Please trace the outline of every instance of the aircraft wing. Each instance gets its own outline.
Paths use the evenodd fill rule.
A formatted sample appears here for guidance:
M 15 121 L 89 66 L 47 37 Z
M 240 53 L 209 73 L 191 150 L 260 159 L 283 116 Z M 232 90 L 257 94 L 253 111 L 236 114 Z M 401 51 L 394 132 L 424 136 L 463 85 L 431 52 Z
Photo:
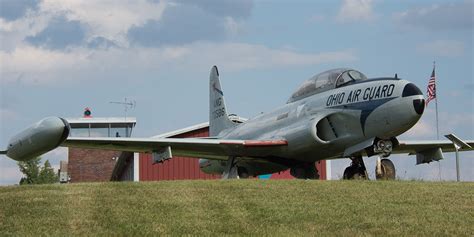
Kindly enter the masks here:
M 428 150 L 439 148 L 441 148 L 443 152 L 454 152 L 455 150 L 454 146 L 452 142 L 448 140 L 428 140 L 426 141 L 399 141 L 399 145 L 393 149 L 392 154 L 414 154 Z M 472 147 L 470 148 L 460 148 L 459 151 L 465 151 L 474 150 L 474 140 L 467 140 L 466 143 Z
M 194 157 L 221 160 L 226 160 L 231 156 L 258 156 L 262 157 L 270 155 L 287 146 L 287 140 L 229 140 L 205 138 L 95 138 L 69 137 L 60 145 L 67 147 L 87 148 L 92 149 L 105 149 L 121 151 L 140 152 L 158 152 L 170 146 L 173 156 L 179 156 Z

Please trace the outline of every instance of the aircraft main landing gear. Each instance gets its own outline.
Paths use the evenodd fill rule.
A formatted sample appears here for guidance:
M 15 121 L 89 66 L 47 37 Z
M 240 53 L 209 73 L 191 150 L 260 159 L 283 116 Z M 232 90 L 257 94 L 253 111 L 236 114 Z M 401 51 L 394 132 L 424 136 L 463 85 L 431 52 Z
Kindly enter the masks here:
M 362 156 L 358 156 L 351 158 L 352 162 L 350 166 L 346 168 L 343 175 L 343 179 L 368 179 L 368 175 Z
M 304 163 L 293 166 L 295 167 L 290 168 L 290 174 L 294 177 L 298 179 L 319 179 L 319 173 L 315 166 L 315 164 L 314 162 L 310 162 L 308 163 Z
M 249 177 L 249 173 L 245 167 L 239 167 L 237 164 L 237 157 L 232 157 L 234 156 L 230 157 L 229 157 L 224 171 L 222 175 L 222 179 L 241 179 L 239 178 L 245 179 Z

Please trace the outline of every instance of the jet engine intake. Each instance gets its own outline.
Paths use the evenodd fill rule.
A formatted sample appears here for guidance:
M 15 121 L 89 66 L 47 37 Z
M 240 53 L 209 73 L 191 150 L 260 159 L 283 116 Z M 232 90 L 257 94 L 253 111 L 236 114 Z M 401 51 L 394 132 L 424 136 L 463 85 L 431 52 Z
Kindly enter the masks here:
M 316 125 L 316 134 L 319 139 L 326 142 L 330 142 L 340 138 L 343 138 L 352 135 L 350 131 L 357 131 L 359 126 L 358 120 L 355 119 L 348 114 L 342 113 L 334 113 L 326 116 L 318 121 Z

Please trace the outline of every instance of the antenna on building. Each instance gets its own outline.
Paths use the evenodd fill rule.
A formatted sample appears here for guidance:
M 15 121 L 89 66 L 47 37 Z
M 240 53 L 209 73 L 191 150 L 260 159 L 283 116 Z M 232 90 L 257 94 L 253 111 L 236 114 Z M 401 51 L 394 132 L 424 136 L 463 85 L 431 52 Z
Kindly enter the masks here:
M 125 117 L 125 122 L 127 119 L 127 113 L 129 109 L 132 109 L 136 107 L 136 101 L 133 100 L 129 101 L 125 96 L 124 101 L 125 102 L 118 102 L 112 101 L 108 103 L 115 104 L 123 105 L 124 109 Z

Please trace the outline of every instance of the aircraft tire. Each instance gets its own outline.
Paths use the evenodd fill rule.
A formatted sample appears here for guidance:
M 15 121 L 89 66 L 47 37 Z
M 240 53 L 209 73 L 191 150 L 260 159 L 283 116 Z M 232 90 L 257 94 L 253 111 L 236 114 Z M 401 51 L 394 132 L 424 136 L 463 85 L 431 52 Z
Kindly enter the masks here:
M 348 180 L 354 179 L 357 180 L 364 180 L 368 179 L 367 174 L 366 176 L 366 171 L 363 170 L 359 167 L 354 166 L 350 166 L 346 168 L 343 174 L 343 179 Z
M 396 176 L 395 166 L 394 165 L 392 161 L 388 159 L 382 159 L 381 162 L 381 174 L 377 175 L 376 174 L 376 179 L 379 180 L 394 180 Z
M 249 174 L 246 168 L 242 167 L 238 167 L 237 169 L 239 178 L 243 179 L 247 179 L 249 176 Z
M 356 174 L 358 174 L 358 168 L 353 166 L 351 166 L 347 167 L 344 171 L 343 175 L 343 179 L 347 180 L 352 179 L 353 179 Z

